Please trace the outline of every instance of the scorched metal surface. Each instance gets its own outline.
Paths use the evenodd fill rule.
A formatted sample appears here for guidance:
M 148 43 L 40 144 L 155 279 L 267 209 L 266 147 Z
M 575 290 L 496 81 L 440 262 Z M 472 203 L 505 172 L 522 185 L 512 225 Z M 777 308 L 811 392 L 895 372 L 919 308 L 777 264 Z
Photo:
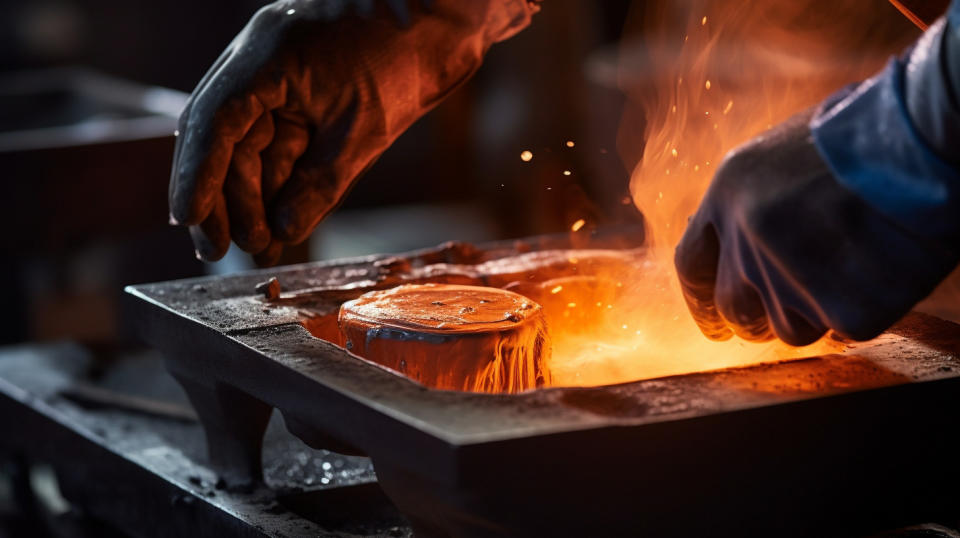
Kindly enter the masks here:
M 914 313 L 875 342 L 838 355 L 588 388 L 552 388 L 509 396 L 432 390 L 350 355 L 345 350 L 313 336 L 302 324 L 317 315 L 290 304 L 264 302 L 255 285 L 275 275 L 286 291 L 343 284 L 371 277 L 383 255 L 365 258 L 294 266 L 225 277 L 212 277 L 130 287 L 132 310 L 144 340 L 164 352 L 169 369 L 184 385 L 205 427 L 211 461 L 231 483 L 256 479 L 260 472 L 260 440 L 272 407 L 280 410 L 290 431 L 312 446 L 370 455 L 381 486 L 423 536 L 575 535 L 718 536 L 734 535 L 797 536 L 858 535 L 915 521 L 936 520 L 960 506 L 957 419 L 960 414 L 960 326 Z M 521 250 L 562 247 L 562 238 L 536 238 L 528 241 L 481 246 L 480 251 L 505 255 Z M 401 255 L 399 259 L 438 256 L 451 249 Z

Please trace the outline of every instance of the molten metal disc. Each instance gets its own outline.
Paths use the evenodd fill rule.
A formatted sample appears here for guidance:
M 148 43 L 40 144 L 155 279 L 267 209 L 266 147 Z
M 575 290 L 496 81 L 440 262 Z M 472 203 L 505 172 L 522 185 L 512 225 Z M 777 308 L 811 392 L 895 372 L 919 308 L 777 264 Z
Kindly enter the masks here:
M 371 292 L 342 305 L 338 319 L 343 345 L 357 355 L 401 373 L 416 381 L 433 388 L 482 392 L 517 392 L 543 385 L 547 375 L 545 366 L 551 352 L 541 306 L 529 299 L 512 292 L 494 288 L 445 284 L 402 285 L 388 290 Z

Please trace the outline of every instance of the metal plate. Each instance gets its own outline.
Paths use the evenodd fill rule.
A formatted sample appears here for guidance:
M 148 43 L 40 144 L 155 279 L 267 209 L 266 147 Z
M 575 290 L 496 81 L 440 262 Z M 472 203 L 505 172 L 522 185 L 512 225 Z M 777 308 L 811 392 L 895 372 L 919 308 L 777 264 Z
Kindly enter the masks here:
M 362 278 L 380 256 L 362 259 L 304 265 L 238 275 L 129 287 L 142 338 L 165 353 L 172 371 L 211 387 L 228 386 L 282 412 L 291 431 L 313 447 L 355 447 L 372 458 L 380 483 L 421 534 L 456 535 L 526 534 L 597 535 L 597 521 L 603 521 L 603 534 L 694 535 L 825 535 L 824 528 L 857 532 L 931 519 L 960 499 L 952 490 L 960 470 L 952 454 L 960 439 L 951 424 L 960 416 L 960 326 L 914 313 L 877 341 L 847 354 L 649 380 L 598 388 L 554 388 L 516 395 L 487 395 L 431 390 L 349 355 L 345 350 L 312 336 L 301 324 L 303 316 L 294 306 L 270 307 L 254 294 L 255 284 L 275 275 L 290 290 Z M 533 248 L 556 245 L 538 238 Z M 510 244 L 483 246 L 508 252 Z

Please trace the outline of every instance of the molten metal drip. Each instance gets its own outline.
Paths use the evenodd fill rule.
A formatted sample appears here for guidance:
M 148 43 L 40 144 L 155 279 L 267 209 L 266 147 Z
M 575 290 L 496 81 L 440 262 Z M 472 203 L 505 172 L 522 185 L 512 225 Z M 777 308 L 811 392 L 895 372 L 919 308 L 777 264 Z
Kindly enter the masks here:
M 516 333 L 506 338 L 499 338 L 491 360 L 478 373 L 466 391 L 494 393 L 502 392 L 513 393 L 549 385 L 551 380 L 548 367 L 551 345 L 545 321 L 540 315 L 518 328 Z

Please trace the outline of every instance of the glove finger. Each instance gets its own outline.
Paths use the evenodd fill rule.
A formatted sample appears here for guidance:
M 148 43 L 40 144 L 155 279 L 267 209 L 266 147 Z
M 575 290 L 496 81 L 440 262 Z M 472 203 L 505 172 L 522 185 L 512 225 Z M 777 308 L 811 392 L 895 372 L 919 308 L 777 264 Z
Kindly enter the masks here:
M 190 112 L 194 109 L 194 105 L 200 96 L 210 83 L 233 56 L 236 47 L 232 41 L 217 58 L 199 81 L 188 99 L 180 118 L 179 124 L 180 128 L 184 127 L 185 120 L 189 117 Z
M 198 177 L 213 177 L 211 181 L 222 180 L 230 159 L 230 143 L 216 138 L 213 133 L 213 123 L 216 112 L 234 86 L 230 84 L 213 84 L 217 80 L 230 80 L 228 66 L 237 63 L 234 53 L 236 44 L 231 43 L 207 71 L 190 96 L 178 122 L 179 135 L 176 142 L 168 194 L 171 222 L 182 224 L 196 224 L 205 219 L 213 204 L 212 197 L 199 200 L 194 198 Z M 218 189 L 211 189 L 203 192 L 211 193 Z
M 728 340 L 734 334 L 717 310 L 715 302 L 715 292 L 720 246 L 716 231 L 711 223 L 701 223 L 696 216 L 688 227 L 675 252 L 675 264 L 684 298 L 692 316 L 705 336 L 713 340 Z
M 283 252 L 283 243 L 277 239 L 273 239 L 270 243 L 267 248 L 255 254 L 253 258 L 258 267 L 269 267 L 275 265 L 279 260 Z
M 213 206 L 215 193 L 221 189 L 228 167 L 230 146 L 243 138 L 246 131 L 262 112 L 261 106 L 249 100 L 257 98 L 248 92 L 242 97 L 231 97 L 242 91 L 274 54 L 291 22 L 282 6 L 271 4 L 259 10 L 208 71 L 192 94 L 185 111 L 181 116 L 180 133 L 169 190 L 171 221 L 187 224 L 198 224 Z
M 774 336 L 770 328 L 766 310 L 760 296 L 754 287 L 741 276 L 732 260 L 728 260 L 722 255 L 717 272 L 717 279 L 715 289 L 715 302 L 717 310 L 736 335 L 746 340 L 760 342 L 771 340 Z
M 235 243 L 245 251 L 255 253 L 264 249 L 270 244 L 271 234 L 267 224 L 261 189 L 261 166 L 260 151 L 270 143 L 274 133 L 273 116 L 268 113 L 262 115 L 240 143 L 234 149 L 233 158 L 224 187 L 230 221 L 230 232 Z
M 189 226 L 189 231 L 196 250 L 196 254 L 199 259 L 212 262 L 220 259 L 225 255 L 229 248 L 230 241 L 229 226 L 226 203 L 221 193 L 217 198 L 211 211 L 201 224 Z
M 204 75 L 187 101 L 179 117 L 175 144 L 173 162 L 168 196 L 170 201 L 172 202 L 177 182 L 181 176 L 179 172 L 182 156 L 190 151 L 194 146 L 185 144 L 187 129 L 193 108 L 195 97 L 208 83 L 211 78 L 217 73 L 232 53 L 232 45 L 226 48 Z
M 292 55 L 284 52 L 257 73 L 249 87 L 249 93 L 255 96 L 265 112 L 278 109 L 286 103 L 288 86 L 287 77 L 296 72 L 298 68 Z
M 254 94 L 243 94 L 227 101 L 216 113 L 210 134 L 211 138 L 205 153 L 183 151 L 175 173 L 176 179 L 172 182 L 170 203 L 172 215 L 177 222 L 188 224 L 196 223 L 208 213 L 214 202 L 216 194 L 222 189 L 232 156 L 234 144 L 242 140 L 248 131 L 263 112 L 263 107 Z M 197 144 L 207 129 L 206 125 L 190 125 L 193 121 L 192 113 L 183 137 L 186 145 Z M 194 161 L 200 159 L 199 165 Z
M 270 220 L 271 229 L 275 236 L 287 243 L 297 244 L 306 239 L 319 221 L 335 208 L 345 190 L 339 188 L 332 170 L 327 166 L 304 166 L 298 162 L 290 178 L 280 190 L 272 205 Z
M 290 176 L 296 162 L 303 154 L 307 147 L 309 139 L 309 132 L 302 119 L 277 111 L 274 115 L 274 134 L 272 142 L 261 154 L 262 162 L 262 193 L 264 203 L 268 205 L 272 202 L 278 192 Z
M 747 261 L 756 276 L 754 281 L 761 280 L 763 285 L 755 289 L 761 296 L 761 300 L 765 308 L 770 329 L 777 338 L 790 345 L 797 346 L 804 346 L 819 340 L 829 329 L 817 314 L 817 308 L 810 303 L 810 298 L 794 278 L 783 273 L 779 264 L 761 254 L 759 250 L 755 250 L 752 258 Z
M 784 308 L 780 315 L 772 315 L 770 320 L 773 330 L 778 337 L 788 344 L 795 346 L 803 346 L 811 344 L 817 341 L 827 332 L 827 328 L 820 324 L 809 320 L 792 309 Z

